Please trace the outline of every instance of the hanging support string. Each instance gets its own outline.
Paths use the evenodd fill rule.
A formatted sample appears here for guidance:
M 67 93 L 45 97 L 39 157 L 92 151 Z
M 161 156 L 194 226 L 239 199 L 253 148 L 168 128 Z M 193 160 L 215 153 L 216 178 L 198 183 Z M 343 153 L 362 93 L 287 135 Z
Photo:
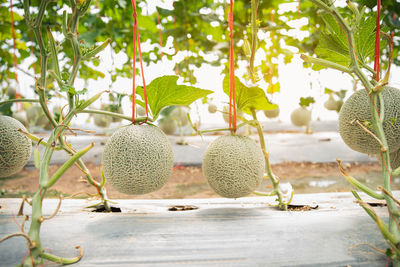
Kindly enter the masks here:
M 162 49 L 163 49 L 162 37 L 161 24 L 159 12 L 157 10 L 157 21 L 158 25 L 159 39 L 160 48 L 161 54 L 160 53 L 161 61 L 163 57 L 163 53 Z
M 140 64 L 141 73 L 143 85 L 144 95 L 144 99 L 146 114 L 146 118 L 144 122 L 142 123 L 146 123 L 148 120 L 148 110 L 147 97 L 145 80 L 143 68 L 143 63 L 140 43 L 140 39 L 138 26 L 137 19 L 136 0 L 131 0 L 133 10 L 133 14 L 132 15 L 134 19 L 133 40 L 133 74 L 132 103 L 132 123 L 135 123 L 135 116 L 136 100 L 135 102 L 136 96 L 136 86 L 135 82 L 136 66 L 136 42 L 137 42 Z
M 379 81 L 380 75 L 380 31 L 380 20 L 381 4 L 381 0 L 377 0 L 377 7 L 376 26 L 376 32 L 375 49 L 374 66 L 374 70 L 376 73 L 376 81 Z
M 17 87 L 15 93 L 15 97 L 16 99 L 20 99 L 21 97 L 19 90 L 19 84 L 17 72 L 17 67 L 16 44 L 16 40 L 14 22 L 14 18 L 13 5 L 12 0 L 10 0 L 10 13 L 11 27 L 13 43 L 13 58 L 14 74 L 14 78 L 17 84 Z M 17 103 L 17 110 L 20 111 L 22 110 L 22 103 Z
M 233 131 L 235 134 L 237 127 L 237 123 L 236 118 L 237 116 L 236 111 L 235 90 L 235 81 L 234 66 L 235 68 L 234 61 L 234 57 L 233 36 L 233 0 L 230 0 L 230 10 L 228 13 L 228 22 L 230 33 L 229 35 L 230 39 L 230 45 L 229 66 L 229 81 L 230 91 L 229 89 L 230 97 L 229 95 L 230 100 L 229 107 L 229 126 Z

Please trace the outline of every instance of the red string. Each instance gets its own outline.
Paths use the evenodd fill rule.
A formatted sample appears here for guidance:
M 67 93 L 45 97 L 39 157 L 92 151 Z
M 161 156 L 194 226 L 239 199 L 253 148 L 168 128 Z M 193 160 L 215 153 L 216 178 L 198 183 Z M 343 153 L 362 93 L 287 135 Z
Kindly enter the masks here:
M 158 12 L 157 13 L 157 20 L 159 28 L 158 31 L 159 29 L 159 41 L 161 52 L 161 61 L 163 56 L 162 47 L 163 49 L 162 36 L 161 25 L 160 16 Z
M 379 81 L 380 61 L 380 20 L 381 4 L 381 0 L 377 0 L 377 8 L 376 27 L 376 31 L 375 50 L 374 67 L 374 71 L 376 72 L 376 81 Z
M 17 73 L 17 68 L 16 43 L 15 31 L 14 22 L 14 16 L 12 0 L 10 0 L 10 13 L 11 25 L 13 44 L 13 56 L 14 76 L 15 81 L 16 79 L 17 86 L 15 94 L 15 98 L 18 99 L 22 98 L 21 97 L 19 90 L 19 83 Z M 22 110 L 22 103 L 17 103 L 17 110 L 20 111 Z
M 229 35 L 230 37 L 230 52 L 229 61 L 230 65 L 229 70 L 230 78 L 229 82 L 230 88 L 230 94 L 229 115 L 229 126 L 231 129 L 232 127 L 234 132 L 236 132 L 236 118 L 235 85 L 234 63 L 233 30 L 233 0 L 230 0 L 230 11 L 228 14 L 228 21 L 230 33 Z
M 133 41 L 133 79 L 132 100 L 132 123 L 136 122 L 135 121 L 135 100 L 136 96 L 135 83 L 136 57 L 136 43 L 137 41 L 140 62 L 140 66 L 143 85 L 144 94 L 144 98 L 146 113 L 146 118 L 144 122 L 144 123 L 148 121 L 148 112 L 147 97 L 145 80 L 143 68 L 143 63 L 140 43 L 140 39 L 138 27 L 137 19 L 136 0 L 131 0 L 133 10 L 133 14 L 132 15 L 134 19 Z
M 270 61 L 271 65 L 271 66 L 269 70 L 269 80 L 271 88 L 271 96 L 274 92 L 273 75 L 272 61 L 271 63 Z M 273 24 L 274 20 L 274 11 L 271 11 L 270 18 L 270 20 Z M 272 31 L 270 32 L 271 40 L 274 38 L 274 31 Z

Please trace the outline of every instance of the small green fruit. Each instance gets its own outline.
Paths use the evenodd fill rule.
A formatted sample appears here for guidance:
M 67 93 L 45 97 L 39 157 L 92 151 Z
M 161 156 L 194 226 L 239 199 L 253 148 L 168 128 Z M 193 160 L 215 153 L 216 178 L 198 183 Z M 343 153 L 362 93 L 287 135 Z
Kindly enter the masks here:
M 335 111 L 337 109 L 337 105 L 336 101 L 332 95 L 330 95 L 328 100 L 324 102 L 324 107 L 328 110 Z
M 262 151 L 255 141 L 248 137 L 242 136 L 234 136 L 230 135 L 220 137 L 210 144 L 205 153 L 202 166 L 203 172 L 213 190 L 218 194 L 224 197 L 231 198 L 236 198 L 245 196 L 253 192 L 260 184 L 263 178 L 265 169 L 265 159 Z
M 13 113 L 12 117 L 22 123 L 25 127 L 29 127 L 29 124 L 27 119 L 27 115 L 25 111 L 18 111 L 20 112 Z
M 27 119 L 29 123 L 36 126 L 37 124 L 38 119 L 44 114 L 41 106 L 39 105 L 34 105 L 30 107 L 26 110 Z
M 0 115 L 0 177 L 7 177 L 12 175 L 20 171 L 25 165 L 29 159 L 31 154 L 32 148 L 32 142 L 22 133 L 17 130 L 21 129 L 27 132 L 26 128 L 20 122 L 15 119 L 11 117 L 5 116 Z
M 136 108 L 136 112 L 138 116 L 146 116 L 146 112 L 145 108 L 141 107 L 143 106 L 138 106 L 137 104 Z
M 94 114 L 93 116 L 94 120 L 94 124 L 99 127 L 104 128 L 108 128 L 111 123 L 112 120 L 110 116 L 108 116 L 100 114 Z
M 36 123 L 36 126 L 42 127 L 43 129 L 48 130 L 52 130 L 53 128 L 47 117 L 46 118 L 45 114 L 42 114 L 38 119 Z
M 302 126 L 308 126 L 311 121 L 311 111 L 302 106 L 293 111 L 291 114 L 291 120 L 294 125 L 297 126 L 301 127 Z
M 175 120 L 176 120 L 177 124 L 181 126 L 186 126 L 188 123 L 187 112 L 180 107 L 177 107 L 171 112 L 170 117 Z
M 343 105 L 339 114 L 339 132 L 344 142 L 352 149 L 359 152 L 367 154 L 379 154 L 380 150 L 380 145 L 372 136 L 367 133 L 358 125 L 353 121 L 357 120 L 365 126 L 370 131 L 375 134 L 374 128 L 372 124 L 371 107 L 372 103 L 365 89 L 354 92 Z M 384 103 L 384 112 L 383 129 L 387 140 L 388 146 L 390 152 L 400 149 L 400 114 L 399 110 L 400 102 L 400 90 L 387 86 L 381 92 Z M 378 111 L 380 108 L 379 103 L 376 103 Z
M 112 122 L 121 122 L 122 120 L 122 118 L 112 117 Z M 124 114 L 123 113 L 122 107 L 118 107 L 118 111 L 117 109 L 116 113 Z
M 109 139 L 105 147 L 102 158 L 103 173 L 112 187 L 122 193 L 134 195 L 144 194 L 158 190 L 165 184 L 172 172 L 173 162 L 173 155 L 172 148 L 166 136 L 158 127 L 150 125 L 131 125 L 122 128 L 115 132 Z
M 208 105 L 208 112 L 211 113 L 216 113 L 217 111 L 217 106 L 216 105 L 211 103 L 211 104 Z
M 10 98 L 15 98 L 16 92 L 15 88 L 9 87 L 7 89 L 7 96 Z
M 224 106 L 223 109 L 223 113 L 222 111 L 223 118 L 226 123 L 229 123 L 229 106 Z M 237 111 L 237 116 L 242 116 L 243 114 L 243 112 L 239 111 L 238 113 Z
M 177 128 L 176 121 L 169 118 L 165 118 L 167 119 L 160 120 L 159 125 L 160 128 L 165 134 L 170 135 L 174 134 Z
M 278 117 L 280 113 L 280 109 L 278 106 L 278 108 L 271 110 L 264 110 L 264 113 L 266 117 L 272 119 Z

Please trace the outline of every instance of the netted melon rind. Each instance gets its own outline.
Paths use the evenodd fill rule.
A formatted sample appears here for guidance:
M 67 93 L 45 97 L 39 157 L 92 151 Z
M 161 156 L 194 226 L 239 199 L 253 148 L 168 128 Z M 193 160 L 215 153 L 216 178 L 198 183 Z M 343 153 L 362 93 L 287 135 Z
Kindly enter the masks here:
M 344 142 L 352 149 L 359 152 L 367 154 L 378 154 L 380 150 L 380 145 L 375 139 L 364 131 L 356 123 L 350 124 L 353 120 L 358 119 L 361 123 L 365 122 L 372 123 L 372 118 L 370 108 L 370 99 L 365 89 L 354 92 L 342 106 L 339 115 L 339 132 Z M 386 87 L 382 93 L 385 108 L 384 112 L 385 118 L 384 117 L 383 127 L 386 137 L 389 149 L 389 151 L 397 151 L 400 147 L 400 92 L 398 89 L 391 87 Z M 374 128 L 371 123 L 368 129 L 375 134 Z M 378 102 L 377 104 L 378 111 L 380 106 Z
M 160 189 L 166 182 L 171 175 L 173 164 L 173 155 L 172 148 L 166 136 L 158 127 L 150 125 L 130 125 L 120 129 L 109 138 L 105 147 L 102 158 L 103 171 L 104 175 L 113 188 L 125 194 L 137 195 L 149 193 Z
M 391 166 L 392 170 L 396 169 L 396 168 L 400 167 L 400 150 L 397 150 L 397 151 L 390 153 Z
M 21 129 L 27 132 L 26 128 L 20 122 L 15 119 L 11 117 L 5 116 L 0 116 L 0 177 L 7 177 L 12 175 L 18 172 L 25 166 L 31 155 L 32 147 L 32 142 L 22 133 L 17 130 Z
M 207 149 L 203 158 L 202 170 L 210 185 L 216 193 L 223 197 L 232 198 L 239 198 L 250 194 L 259 186 L 263 178 L 265 167 L 265 159 L 262 151 L 255 141 L 248 137 L 242 136 L 230 136 L 221 136 L 211 143 Z

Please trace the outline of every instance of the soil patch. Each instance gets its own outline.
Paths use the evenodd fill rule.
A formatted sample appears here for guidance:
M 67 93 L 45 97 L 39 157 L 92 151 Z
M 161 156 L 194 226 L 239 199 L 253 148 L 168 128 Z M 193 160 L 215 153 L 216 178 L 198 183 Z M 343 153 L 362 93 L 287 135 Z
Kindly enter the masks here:
M 287 162 L 272 165 L 273 172 L 280 178 L 282 182 L 290 182 L 293 186 L 296 193 L 337 192 L 350 191 L 352 188 L 338 170 L 336 163 Z M 176 166 L 173 171 L 172 175 L 165 186 L 158 191 L 143 195 L 135 196 L 119 193 L 108 185 L 106 185 L 108 194 L 111 199 L 123 198 L 128 199 L 136 198 L 149 199 L 202 198 L 213 198 L 220 197 L 211 190 L 201 170 L 201 167 L 187 166 L 189 167 Z M 25 168 L 20 172 L 10 177 L 6 178 L 0 178 L 0 197 L 20 197 L 24 194 L 30 196 L 38 189 L 38 183 L 39 171 L 32 168 Z M 88 193 L 92 195 L 96 194 L 95 188 L 87 183 L 79 169 L 73 165 L 64 175 L 48 192 L 47 197 L 56 197 L 61 193 L 66 196 L 81 193 L 75 197 L 86 197 Z M 377 161 L 370 163 L 358 163 L 344 164 L 346 172 L 375 189 L 380 183 L 380 165 Z M 88 162 L 87 166 L 96 180 L 100 181 L 100 173 L 99 166 Z M 261 191 L 271 191 L 271 185 L 268 180 L 264 180 L 259 189 Z M 400 178 L 395 178 L 392 185 L 393 189 L 400 189 Z M 59 168 L 59 164 L 50 166 L 50 176 Z

